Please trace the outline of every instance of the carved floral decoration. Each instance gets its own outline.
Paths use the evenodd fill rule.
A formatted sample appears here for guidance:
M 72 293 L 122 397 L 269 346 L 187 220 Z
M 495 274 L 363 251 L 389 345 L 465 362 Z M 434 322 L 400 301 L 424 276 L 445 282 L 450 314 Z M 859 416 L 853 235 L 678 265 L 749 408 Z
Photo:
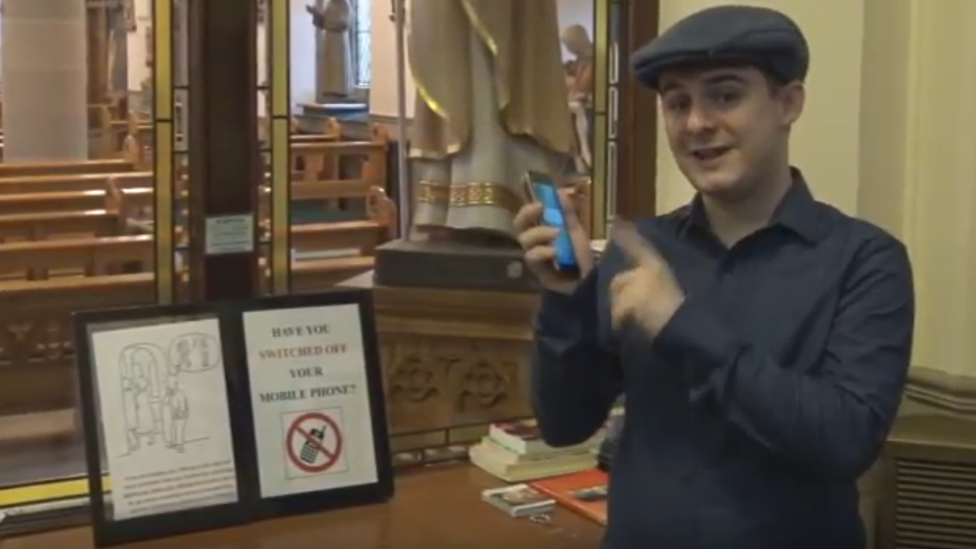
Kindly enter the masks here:
M 463 411 L 468 411 L 472 408 L 478 408 L 486 410 L 496 407 L 508 399 L 508 393 L 512 384 L 510 377 L 498 363 L 484 356 L 474 356 L 468 360 L 461 378 L 460 389 L 458 397 L 458 407 Z
M 388 398 L 391 403 L 404 402 L 419 403 L 441 396 L 441 391 L 436 374 L 430 366 L 423 348 L 398 344 L 384 346 L 384 365 L 387 372 Z

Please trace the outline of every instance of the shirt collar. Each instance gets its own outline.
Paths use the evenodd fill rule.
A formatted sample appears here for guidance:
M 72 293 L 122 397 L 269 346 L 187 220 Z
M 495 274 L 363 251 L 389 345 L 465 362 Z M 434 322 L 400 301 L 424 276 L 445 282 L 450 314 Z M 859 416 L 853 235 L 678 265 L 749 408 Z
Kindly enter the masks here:
M 785 228 L 812 243 L 818 241 L 823 234 L 820 221 L 819 208 L 799 168 L 791 167 L 792 185 L 776 209 L 768 226 L 777 226 Z M 693 199 L 688 212 L 688 226 L 696 226 L 706 230 L 710 230 L 701 195 L 698 193 Z

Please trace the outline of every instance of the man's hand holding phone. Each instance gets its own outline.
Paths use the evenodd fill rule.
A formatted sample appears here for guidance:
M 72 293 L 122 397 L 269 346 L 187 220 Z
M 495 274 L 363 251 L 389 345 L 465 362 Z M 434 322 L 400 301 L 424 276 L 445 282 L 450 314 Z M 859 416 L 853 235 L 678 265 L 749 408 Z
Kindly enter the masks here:
M 518 234 L 518 240 L 524 251 L 524 260 L 527 267 L 536 275 L 543 287 L 548 290 L 571 294 L 580 280 L 594 268 L 594 256 L 590 244 L 590 239 L 578 217 L 574 197 L 575 193 L 574 189 L 560 189 L 558 193 L 562 209 L 563 227 L 554 226 L 544 223 L 544 204 L 537 201 L 530 202 L 523 206 L 514 219 L 514 224 Z M 564 230 L 571 241 L 578 268 L 571 274 L 557 268 L 557 249 L 556 242 Z

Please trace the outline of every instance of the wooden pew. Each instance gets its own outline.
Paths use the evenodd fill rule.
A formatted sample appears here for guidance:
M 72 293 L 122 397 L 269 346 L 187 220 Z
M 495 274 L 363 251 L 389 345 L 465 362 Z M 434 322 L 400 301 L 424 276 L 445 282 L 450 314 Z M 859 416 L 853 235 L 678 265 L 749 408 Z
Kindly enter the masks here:
M 153 263 L 155 250 L 151 236 L 139 236 L 104 236 L 22 243 L 0 244 L 0 263 L 5 269 L 21 271 L 32 280 L 0 281 L 0 299 L 4 299 L 5 307 L 0 307 L 0 323 L 7 328 L 0 331 L 0 415 L 55 410 L 73 405 L 73 366 L 71 352 L 70 314 L 78 310 L 150 304 L 155 300 Z M 352 251 L 353 255 L 293 260 L 291 271 L 293 291 L 321 290 L 372 268 L 374 247 L 393 234 L 396 217 L 395 208 L 380 188 L 375 188 L 369 195 L 373 219 L 360 222 L 325 223 L 292 227 L 291 248 L 300 253 L 332 251 L 339 253 Z M 19 219 L 18 229 L 21 237 L 40 240 L 50 232 L 86 230 L 111 235 L 126 230 L 125 213 L 130 207 L 125 204 L 133 189 L 109 193 L 112 210 L 95 212 L 80 217 L 61 214 L 24 214 Z M 264 269 L 263 284 L 268 285 L 270 278 L 268 263 L 269 243 L 261 244 Z M 14 225 L 11 216 L 0 216 L 0 234 Z M 50 277 L 51 273 L 61 270 L 74 271 L 78 276 Z M 81 220 L 96 219 L 104 226 L 81 225 Z M 113 274 L 132 268 L 134 263 L 141 272 L 132 274 Z M 185 291 L 185 274 L 181 273 L 177 292 Z M 136 193 L 135 199 L 145 199 L 147 193 Z M 69 218 L 75 225 L 67 225 Z
M 141 272 L 153 277 L 155 249 L 151 235 L 80 238 L 0 244 L 0 263 L 6 273 L 20 273 L 17 280 L 58 280 L 66 277 L 78 278 Z M 342 281 L 373 268 L 373 256 L 356 254 L 293 260 L 291 270 L 294 291 L 312 291 L 330 288 Z M 296 227 L 302 231 L 293 231 L 293 251 L 300 253 L 343 252 L 345 247 L 360 246 L 365 250 L 374 249 L 378 242 L 376 235 L 371 242 L 368 234 L 340 223 Z M 269 283 L 271 274 L 268 265 L 269 242 L 261 245 L 265 286 Z M 10 282 L 11 274 L 5 281 L 0 279 L 0 287 Z
M 81 235 L 92 236 L 107 236 L 119 234 L 125 230 L 125 221 L 118 211 L 102 209 L 83 211 L 68 211 L 45 213 L 34 213 L 7 215 L 0 216 L 0 242 L 6 243 L 26 240 L 35 241 Z
M 389 146 L 389 134 L 383 126 L 373 124 L 370 141 L 313 142 L 293 143 L 290 149 L 294 165 L 300 158 L 302 165 L 303 181 L 307 183 L 340 179 L 338 167 L 343 157 L 359 157 L 364 163 L 362 170 L 369 170 L 371 174 L 372 184 L 378 184 L 382 187 L 386 187 L 386 169 Z
M 95 160 L 76 162 L 44 163 L 0 163 L 0 178 L 24 176 L 79 174 L 102 173 L 109 173 L 135 171 L 134 164 L 124 159 L 110 159 L 108 160 Z
M 0 195 L 0 216 L 9 215 L 49 213 L 110 209 L 107 197 L 109 191 L 104 188 L 94 190 L 23 193 Z M 138 196 L 152 198 L 152 188 L 142 187 L 123 189 L 127 196 L 133 197 Z M 110 184 L 118 190 L 118 186 L 109 180 L 106 186 Z
M 152 235 L 132 235 L 128 236 L 106 236 L 82 238 L 58 239 L 0 244 L 0 266 L 4 271 L 25 272 L 27 280 L 48 280 L 52 271 L 76 272 L 87 277 L 120 273 L 134 263 L 139 265 L 138 271 L 150 272 L 153 268 L 155 252 Z
M 60 192 L 73 192 L 105 189 L 110 179 L 117 188 L 153 187 L 154 181 L 154 173 L 141 171 L 139 172 L 74 174 L 30 176 L 0 178 L 0 195 Z
M 150 166 L 153 153 L 151 146 L 152 142 L 152 124 L 139 119 L 135 113 L 130 113 L 126 120 L 113 121 L 110 138 L 119 148 L 123 157 L 129 159 L 139 168 L 144 168 Z M 294 118 L 291 124 L 292 134 L 290 138 L 292 144 L 304 144 L 340 141 L 342 134 L 342 127 L 335 118 L 329 118 L 326 123 L 321 134 L 297 134 L 297 122 Z M 261 139 L 266 141 L 270 136 L 270 120 L 262 120 L 260 124 Z M 292 154 L 293 162 L 293 169 L 301 171 L 304 164 L 302 153 Z M 265 163 L 269 162 L 265 153 Z

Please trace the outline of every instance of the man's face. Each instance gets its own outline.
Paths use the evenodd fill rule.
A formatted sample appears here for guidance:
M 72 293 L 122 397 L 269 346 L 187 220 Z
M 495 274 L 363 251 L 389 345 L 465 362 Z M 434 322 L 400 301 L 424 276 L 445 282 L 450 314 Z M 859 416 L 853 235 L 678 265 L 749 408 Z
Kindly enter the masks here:
M 774 88 L 759 70 L 746 67 L 670 72 L 662 76 L 660 90 L 662 112 L 670 147 L 682 172 L 695 188 L 704 195 L 733 200 L 744 195 L 785 157 L 788 129 L 803 110 L 804 88 L 798 83 Z

